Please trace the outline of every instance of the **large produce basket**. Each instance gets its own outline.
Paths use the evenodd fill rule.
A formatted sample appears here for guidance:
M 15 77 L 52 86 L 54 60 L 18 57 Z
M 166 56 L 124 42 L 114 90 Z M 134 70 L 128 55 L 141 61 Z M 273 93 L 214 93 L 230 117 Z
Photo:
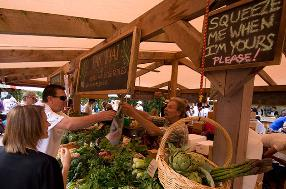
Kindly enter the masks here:
M 186 123 L 201 121 L 207 122 L 215 126 L 217 130 L 216 132 L 221 131 L 226 141 L 226 147 L 227 151 L 225 159 L 223 166 L 229 166 L 232 158 L 232 142 L 230 137 L 226 130 L 218 123 L 213 120 L 208 118 L 198 117 L 189 117 L 180 120 L 170 126 L 166 131 L 161 141 L 157 156 L 158 169 L 158 173 L 159 179 L 161 183 L 165 189 L 214 189 L 213 187 L 206 186 L 193 181 L 176 172 L 170 167 L 166 161 L 167 157 L 166 150 L 165 146 L 169 136 L 177 129 L 184 127 Z M 227 189 L 231 187 L 229 182 L 224 182 L 221 186 L 215 189 Z M 215 167 L 219 167 L 216 164 L 206 158 L 205 158 L 209 163 Z

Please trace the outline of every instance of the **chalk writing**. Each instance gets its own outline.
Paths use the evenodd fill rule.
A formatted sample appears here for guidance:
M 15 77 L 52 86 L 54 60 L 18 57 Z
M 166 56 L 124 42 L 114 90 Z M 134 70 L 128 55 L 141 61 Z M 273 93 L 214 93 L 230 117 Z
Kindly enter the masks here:
M 209 23 L 207 33 L 207 43 L 205 61 L 205 67 L 212 67 L 226 65 L 230 65 L 250 63 L 270 61 L 274 59 L 275 53 L 275 49 L 278 39 L 278 37 L 283 5 L 283 0 L 256 0 L 239 5 L 219 13 L 209 16 Z
M 100 51 L 87 57 L 81 61 L 80 66 L 80 75 L 78 89 L 79 92 L 94 91 L 115 90 L 118 89 L 127 89 L 127 85 L 129 66 L 131 52 L 132 40 L 132 34 Z

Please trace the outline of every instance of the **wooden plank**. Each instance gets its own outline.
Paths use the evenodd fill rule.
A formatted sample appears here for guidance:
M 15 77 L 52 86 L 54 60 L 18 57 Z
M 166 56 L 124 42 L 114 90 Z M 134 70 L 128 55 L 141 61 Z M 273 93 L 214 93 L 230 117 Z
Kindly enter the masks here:
M 106 94 L 99 95 L 97 94 L 83 94 L 85 95 L 80 95 L 80 98 L 84 98 L 99 99 L 108 99 L 108 95 Z
M 35 35 L 46 36 L 74 37 L 79 38 L 91 38 L 104 39 L 110 36 L 117 30 L 123 26 L 127 25 L 127 23 L 118 22 L 93 19 L 78 17 L 67 16 L 52 14 L 34 12 L 30 11 L 16 10 L 0 8 L 0 33 L 5 34 Z M 171 42 L 166 35 L 162 33 L 149 40 L 153 42 Z M 77 28 L 76 30 L 73 28 Z
M 286 90 L 286 85 L 277 85 L 275 86 L 255 86 L 254 89 L 255 92 L 285 92 Z
M 200 73 L 199 69 L 194 65 L 192 61 L 186 58 L 182 58 L 178 60 L 179 62 L 180 63 L 186 66 L 199 73 Z
M 188 89 L 188 88 L 182 85 L 177 83 L 177 86 L 180 90 L 184 89 Z
M 33 12 L 29 11 L 17 10 L 6 9 L 0 8 L 0 33 L 5 34 L 37 35 L 50 36 L 78 37 L 91 38 L 106 38 L 113 34 L 114 32 L 125 24 L 118 22 L 114 22 L 101 20 L 82 18 L 78 17 L 66 16 L 52 14 Z
M 225 94 L 225 85 L 226 79 L 225 81 L 226 73 L 225 71 L 217 71 L 215 72 L 206 72 L 205 75 L 212 84 L 215 90 L 216 89 L 223 97 Z
M 161 93 L 166 92 L 168 91 L 165 89 L 160 89 L 156 87 L 156 88 L 151 87 L 147 87 L 135 86 L 135 91 L 140 91 L 151 92 L 155 93 L 153 92 L 163 92 Z
M 168 60 L 176 59 L 177 57 L 177 53 L 180 53 L 178 52 L 163 52 L 147 51 L 140 51 L 138 59 L 143 60 L 153 60 L 151 59 L 159 60 L 163 60 L 170 59 Z
M 246 156 L 246 148 L 248 136 L 250 110 L 251 106 L 253 90 L 254 80 L 254 75 L 242 88 L 232 95 L 220 96 L 218 99 L 215 115 L 216 113 L 216 121 L 220 123 L 228 132 L 232 140 L 233 148 L 233 159 L 232 163 L 240 163 L 244 161 Z M 213 159 L 218 165 L 222 165 L 226 153 L 226 149 L 221 147 L 225 145 L 225 140 L 223 136 L 220 132 L 216 132 L 214 142 L 214 152 Z M 226 77 L 226 81 L 238 79 L 236 74 L 227 73 Z M 241 179 L 234 182 L 234 188 L 241 188 Z M 248 73 L 248 70 L 241 70 L 240 69 L 241 73 L 245 72 Z M 231 86 L 226 84 L 225 86 Z
M 48 82 L 46 81 L 29 80 L 20 80 L 22 81 L 11 82 L 7 82 L 5 83 L 9 85 L 20 86 L 24 86 L 37 87 L 41 87 L 43 88 L 47 86 L 48 84 Z
M 177 45 L 181 48 L 182 52 L 189 57 L 197 69 L 198 68 L 199 68 L 201 60 L 202 39 L 202 34 L 188 22 L 181 20 L 173 24 L 169 25 L 165 27 L 164 28 L 165 33 L 174 41 L 175 41 Z
M 32 62 L 53 61 L 69 61 L 75 58 L 81 54 L 85 52 L 87 52 L 87 50 L 23 50 L 21 49 L 17 50 L 13 49 L 15 50 L 0 50 L 0 63 L 24 62 Z M 163 60 L 171 60 L 175 59 L 179 56 L 185 56 L 179 52 L 160 52 L 144 51 L 140 51 L 139 54 L 139 59 L 143 62 L 145 59 L 148 63 L 150 62 L 154 62 L 154 60 L 158 61 Z
M 33 73 L 29 74 L 24 74 L 16 75 L 6 76 L 5 78 L 5 82 L 15 82 L 15 83 L 22 80 L 36 79 L 41 78 L 47 77 L 51 74 L 49 73 Z
M 39 68 L 10 68 L 0 69 L 0 76 L 2 77 L 7 76 L 22 75 L 26 75 L 31 74 L 31 75 L 36 73 L 37 74 L 50 74 L 54 71 L 58 69 L 58 67 L 43 67 Z
M 286 105 L 286 91 L 282 92 L 254 92 L 253 97 L 252 104 L 260 105 L 277 106 Z
M 152 70 L 151 70 L 147 68 L 139 67 L 137 65 L 137 71 L 138 69 L 141 70 L 145 70 L 151 72 L 157 72 L 157 73 L 161 71 L 158 70 L 154 70 L 156 69 Z
M 165 81 L 167 82 L 164 82 L 154 86 L 151 87 L 154 88 L 159 88 L 160 90 L 160 88 L 168 86 L 168 85 L 170 81 Z
M 262 70 L 258 72 L 258 74 L 269 86 L 273 86 L 278 84 L 269 76 L 271 75 L 266 74 L 268 73 L 263 70 Z
M 138 71 L 137 70 L 136 77 L 139 77 L 151 71 L 151 70 L 155 70 L 155 69 L 160 67 L 165 64 L 164 63 L 163 61 L 160 62 L 156 62 L 148 66 L 144 69 Z
M 177 84 L 178 74 L 178 61 L 174 61 L 172 65 L 172 70 L 171 77 L 170 86 L 171 88 L 170 93 L 170 97 L 176 97 Z
M 67 61 L 71 60 L 84 52 L 83 50 L 24 50 L 20 49 L 18 50 L 0 50 L 0 63 L 24 62 L 33 62 L 52 61 Z
M 129 95 L 134 93 L 135 83 L 136 78 L 137 64 L 139 53 L 139 49 L 141 34 L 141 30 L 138 28 L 136 26 L 133 32 L 133 35 L 131 51 L 129 66 L 128 76 L 127 87 Z

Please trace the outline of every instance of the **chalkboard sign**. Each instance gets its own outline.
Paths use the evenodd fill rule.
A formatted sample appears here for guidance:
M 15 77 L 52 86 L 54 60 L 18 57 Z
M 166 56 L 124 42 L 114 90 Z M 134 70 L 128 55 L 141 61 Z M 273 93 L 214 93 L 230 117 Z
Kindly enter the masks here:
M 235 68 L 252 67 L 264 66 L 274 64 L 280 64 L 282 48 L 285 31 L 285 4 L 285 0 L 248 0 L 235 3 L 227 7 L 210 13 L 208 23 L 205 62 L 205 66 L 206 70 L 231 69 Z
M 140 38 L 136 28 L 136 31 L 129 32 L 123 36 L 117 37 L 110 42 L 92 52 L 87 56 L 81 59 L 80 63 L 79 78 L 78 77 L 77 92 L 80 94 L 109 94 L 114 93 L 118 94 L 127 93 L 131 93 L 135 84 L 136 71 L 136 67 L 139 48 L 139 42 Z
M 64 74 L 62 70 L 58 71 L 57 71 L 52 74 L 51 75 L 49 78 L 49 82 L 50 84 L 54 84 L 64 86 Z

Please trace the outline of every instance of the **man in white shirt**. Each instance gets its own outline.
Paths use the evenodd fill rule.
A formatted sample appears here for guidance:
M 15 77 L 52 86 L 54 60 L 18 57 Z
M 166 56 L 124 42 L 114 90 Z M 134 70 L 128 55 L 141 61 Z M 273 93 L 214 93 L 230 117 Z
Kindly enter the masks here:
M 49 137 L 40 141 L 38 145 L 38 150 L 51 156 L 56 157 L 60 144 L 61 138 L 66 130 L 74 130 L 81 129 L 89 127 L 92 123 L 104 121 L 108 120 L 112 120 L 115 115 L 115 111 L 106 111 L 91 115 L 80 117 L 70 117 L 66 115 L 62 112 L 66 104 L 66 100 L 67 98 L 65 92 L 65 88 L 61 86 L 57 85 L 48 85 L 43 92 L 43 101 L 48 122 L 51 124 L 48 129 Z

